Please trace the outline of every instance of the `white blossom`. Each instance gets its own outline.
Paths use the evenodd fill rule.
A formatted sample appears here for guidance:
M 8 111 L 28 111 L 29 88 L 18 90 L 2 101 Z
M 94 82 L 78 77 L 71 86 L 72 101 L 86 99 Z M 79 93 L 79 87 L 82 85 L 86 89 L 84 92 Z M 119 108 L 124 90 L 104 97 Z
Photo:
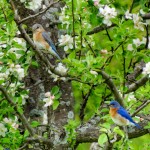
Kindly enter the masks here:
M 61 12 L 59 16 L 59 20 L 62 24 L 62 25 L 66 24 L 67 25 L 66 28 L 68 29 L 70 22 L 69 21 L 69 17 L 70 16 L 66 15 L 66 9 L 67 9 L 69 8 L 65 5 L 62 9 L 61 7 Z
M 108 54 L 108 51 L 105 49 L 103 49 L 99 52 L 103 55 L 104 54 Z
M 64 67 L 62 63 L 58 63 L 58 67 L 57 65 L 56 70 L 57 71 L 62 75 L 65 75 L 67 71 L 67 68 L 65 66 Z
M 96 76 L 99 74 L 95 71 L 91 70 L 90 73 Z
M 133 14 L 133 18 L 134 26 L 135 28 L 140 30 L 143 31 L 144 31 L 144 25 L 143 27 L 144 23 L 142 22 L 142 18 L 137 14 Z
M 136 99 L 133 92 L 130 93 L 125 95 L 125 98 L 127 98 L 127 101 L 136 101 Z
M 15 70 L 18 74 L 18 78 L 20 81 L 23 77 L 24 79 L 25 73 L 24 75 L 24 71 L 23 67 L 22 69 L 20 65 L 16 65 L 15 68 Z
M 138 47 L 143 44 L 146 44 L 146 38 L 144 36 L 141 41 L 139 38 L 135 39 L 133 39 L 133 45 L 134 43 L 136 47 Z
M 132 44 L 128 44 L 127 49 L 127 50 L 132 51 L 133 49 L 133 48 Z
M 4 118 L 3 121 L 11 126 L 12 128 L 16 129 L 20 126 L 16 123 L 18 120 L 16 116 L 15 115 L 15 120 L 13 120 L 9 118 Z
M 0 42 L 0 47 L 5 48 L 7 47 L 7 44 L 1 44 Z
M 150 78 L 150 62 L 149 62 L 147 63 L 146 64 L 144 68 L 143 67 L 143 72 L 141 72 L 145 75 L 149 75 Z
M 7 128 L 3 125 L 5 124 L 0 123 L 0 136 L 6 137 L 5 136 L 5 132 L 6 134 Z
M 99 2 L 101 1 L 99 0 L 93 0 L 94 4 L 94 6 L 100 6 Z
M 126 10 L 125 17 L 127 19 L 132 19 L 132 15 L 133 14 L 129 13 L 129 9 L 127 12 Z
M 40 8 L 41 6 L 42 0 L 31 0 L 33 1 L 29 2 L 27 6 L 26 5 L 27 8 L 32 10 L 35 11 L 35 10 Z
M 64 51 L 67 51 L 69 49 L 73 49 L 73 39 L 70 35 L 66 34 L 67 35 L 61 35 L 61 38 L 59 39 L 58 40 L 60 44 L 58 45 L 60 46 L 64 46 Z
M 56 82 L 59 78 L 59 76 L 55 74 L 52 73 L 51 76 L 54 80 L 52 81 Z
M 55 100 L 55 96 L 53 94 L 52 96 L 50 92 L 46 92 L 48 93 L 45 93 L 45 97 L 43 101 L 45 102 L 44 108 L 45 107 L 47 107 L 52 105 L 53 103 L 54 98 Z
M 9 52 L 14 53 L 18 59 L 23 55 L 17 52 L 20 50 L 22 50 L 26 51 L 26 43 L 24 39 L 22 38 L 18 38 L 16 37 L 12 40 L 16 42 L 20 45 L 19 49 L 18 47 L 14 47 L 10 48 Z
M 100 7 L 99 10 L 100 15 L 104 17 L 103 23 L 107 25 L 108 26 L 110 26 L 112 23 L 110 19 L 115 18 L 117 16 L 117 12 L 116 12 L 115 8 L 112 8 L 107 5 L 103 6 L 105 7 Z

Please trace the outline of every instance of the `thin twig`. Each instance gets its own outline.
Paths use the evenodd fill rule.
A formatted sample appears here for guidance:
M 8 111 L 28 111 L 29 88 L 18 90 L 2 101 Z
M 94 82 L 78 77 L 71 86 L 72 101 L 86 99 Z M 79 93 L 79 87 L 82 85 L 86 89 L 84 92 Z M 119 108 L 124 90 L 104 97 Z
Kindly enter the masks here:
M 101 25 L 96 27 L 91 31 L 87 32 L 87 35 L 91 35 L 97 33 L 101 31 L 106 30 L 106 27 L 108 29 L 113 27 L 117 26 L 117 25 L 113 23 L 111 26 L 102 25 L 104 26 Z
M 149 31 L 148 33 L 149 29 L 148 30 L 149 26 L 147 25 L 145 25 L 146 33 L 146 43 L 145 48 L 148 49 L 149 41 Z
M 95 58 L 96 56 L 96 55 L 92 47 L 89 43 L 85 37 L 84 39 L 85 41 L 88 45 L 94 56 Z
M 27 143 L 26 142 L 23 146 L 18 149 L 18 150 L 22 150 L 26 148 L 27 147 Z
M 132 0 L 132 3 L 129 10 L 129 13 L 131 13 L 133 8 L 134 2 L 136 0 Z
M 80 113 L 79 117 L 80 116 L 81 123 L 82 121 L 83 123 L 84 115 L 85 117 L 84 111 L 89 97 L 93 89 L 94 85 L 92 85 L 90 89 L 86 95 L 83 95 L 83 102 L 81 106 Z
M 123 96 L 124 98 L 125 85 L 126 81 L 125 83 L 126 77 L 126 65 L 125 52 L 123 44 L 122 46 L 122 50 L 123 64 Z
M 75 50 L 75 25 L 74 27 L 75 23 L 74 10 L 74 0 L 72 0 L 72 20 L 73 24 L 72 22 L 73 32 L 73 47 Z
M 19 21 L 18 20 L 18 24 L 20 24 L 28 20 L 36 17 L 44 13 L 52 6 L 60 1 L 61 0 L 57 0 L 59 1 L 56 1 L 52 3 L 48 4 L 50 5 L 42 11 L 34 15 L 31 15 Z
M 82 18 L 80 14 L 80 29 L 81 27 L 80 36 L 80 47 L 81 49 L 79 53 L 79 59 L 80 61 L 81 54 L 82 50 L 81 52 L 82 48 L 83 39 L 82 35 L 83 37 L 82 28 Z

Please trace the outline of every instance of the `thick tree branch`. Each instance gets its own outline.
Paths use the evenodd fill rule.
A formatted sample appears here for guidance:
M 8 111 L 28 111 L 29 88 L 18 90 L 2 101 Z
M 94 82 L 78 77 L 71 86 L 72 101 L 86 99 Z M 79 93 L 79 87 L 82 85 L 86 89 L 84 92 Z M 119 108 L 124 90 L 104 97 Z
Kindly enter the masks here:
M 78 128 L 77 131 L 77 135 L 76 139 L 78 143 L 82 143 L 91 142 L 89 143 L 93 142 L 97 142 L 99 135 L 100 137 L 101 131 L 100 133 L 100 128 L 99 128 L 96 126 L 94 126 L 90 124 L 90 126 L 87 122 L 87 124 L 83 126 Z M 135 128 L 135 130 L 131 130 L 130 133 L 128 130 L 128 135 L 129 139 L 136 138 L 144 135 L 148 133 L 149 133 L 148 129 L 144 129 L 144 126 L 148 124 L 148 121 L 147 121 L 140 123 L 140 126 L 143 128 L 141 129 L 140 130 Z M 117 141 L 120 140 L 120 137 L 117 137 Z
M 106 84 L 107 84 L 114 95 L 116 100 L 123 106 L 124 106 L 123 101 L 123 99 L 120 94 L 116 86 L 111 78 L 108 74 L 103 71 L 102 71 L 98 70 L 100 71 L 96 71 L 100 73 L 105 80 Z
M 14 103 L 12 99 L 8 94 L 6 90 L 3 86 L 0 85 L 0 90 L 4 95 L 7 101 L 13 106 L 15 111 L 18 115 L 24 126 L 28 129 L 29 133 L 33 136 L 35 133 L 34 129 L 30 126 L 25 116 L 19 111 L 18 106 Z
M 126 85 L 128 86 L 132 83 L 134 83 L 136 78 L 142 73 L 143 69 L 143 68 L 145 65 L 146 64 L 142 61 L 137 65 L 135 66 L 134 71 L 133 73 L 128 74 L 126 78 L 127 80 Z M 131 64 L 130 65 L 131 67 Z
M 150 79 L 148 75 L 145 76 L 134 83 L 128 86 L 130 87 L 128 89 L 125 93 L 125 94 L 136 91 L 136 90 L 145 84 L 146 84 L 146 82 Z

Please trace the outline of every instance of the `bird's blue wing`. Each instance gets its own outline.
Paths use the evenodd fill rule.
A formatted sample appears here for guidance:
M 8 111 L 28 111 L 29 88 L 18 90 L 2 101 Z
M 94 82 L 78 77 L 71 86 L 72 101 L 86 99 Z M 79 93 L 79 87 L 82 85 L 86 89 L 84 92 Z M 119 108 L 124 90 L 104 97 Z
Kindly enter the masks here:
M 42 32 L 42 35 L 46 42 L 51 46 L 53 50 L 57 53 L 56 48 L 54 44 L 49 36 L 50 35 L 46 32 Z
M 141 126 L 133 121 L 133 120 L 126 110 L 122 107 L 120 107 L 117 111 L 121 116 L 127 119 L 134 124 L 137 128 L 141 129 Z
M 125 118 L 131 122 L 135 124 L 135 123 L 131 117 L 126 110 L 122 107 L 120 107 L 117 111 L 121 116 Z
M 57 58 L 61 60 L 61 59 L 58 53 L 54 44 L 49 36 L 50 35 L 46 32 L 42 32 L 42 35 L 46 42 L 50 45 L 52 49 L 55 53 L 55 55 Z

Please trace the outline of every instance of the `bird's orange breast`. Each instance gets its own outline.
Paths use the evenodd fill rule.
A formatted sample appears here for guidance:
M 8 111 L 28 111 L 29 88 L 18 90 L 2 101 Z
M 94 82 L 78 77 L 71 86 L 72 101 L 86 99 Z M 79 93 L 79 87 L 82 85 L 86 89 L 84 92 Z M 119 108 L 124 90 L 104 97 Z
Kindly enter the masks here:
M 42 46 L 46 49 L 49 49 L 50 46 L 49 45 L 45 40 L 42 35 L 42 32 L 35 32 L 33 35 L 33 40 L 40 43 L 42 45 L 44 45 Z
M 110 108 L 109 114 L 110 112 L 111 117 L 115 117 L 117 113 L 118 108 Z

